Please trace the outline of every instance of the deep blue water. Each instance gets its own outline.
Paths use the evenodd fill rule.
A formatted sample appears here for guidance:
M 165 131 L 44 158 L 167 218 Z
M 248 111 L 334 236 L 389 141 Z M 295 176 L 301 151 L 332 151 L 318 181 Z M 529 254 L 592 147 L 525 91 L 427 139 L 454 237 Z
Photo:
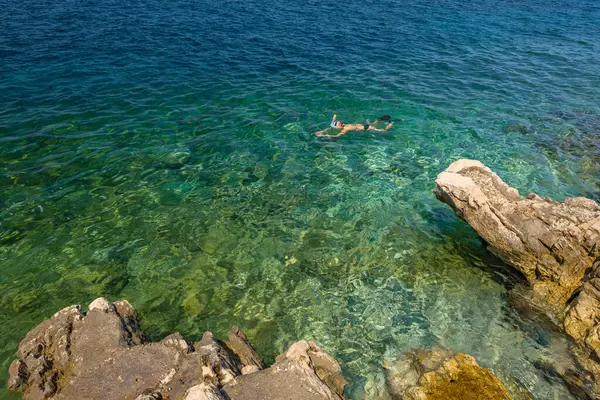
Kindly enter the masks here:
M 538 368 L 541 360 L 560 360 L 563 338 L 528 325 L 508 304 L 507 292 L 518 279 L 484 249 L 476 234 L 431 194 L 436 175 L 458 158 L 479 158 L 523 194 L 533 191 L 559 200 L 580 194 L 600 201 L 600 3 L 591 1 L 421 1 L 277 2 L 188 0 L 131 2 L 1 0 L 0 39 L 0 381 L 4 381 L 20 340 L 28 330 L 60 308 L 104 296 L 112 300 L 127 298 L 139 309 L 143 329 L 155 339 L 177 330 L 196 341 L 206 329 L 223 336 L 232 324 L 241 325 L 261 353 L 271 359 L 297 339 L 312 339 L 341 360 L 352 398 L 385 399 L 384 366 L 400 352 L 420 346 L 438 345 L 472 354 L 485 366 L 493 369 L 515 393 L 526 389 L 537 399 L 569 398 L 562 383 Z M 336 140 L 317 138 L 312 133 L 328 126 L 333 113 L 346 122 L 361 122 L 385 114 L 404 119 L 385 134 L 352 133 Z M 0 387 L 0 398 L 15 398 Z

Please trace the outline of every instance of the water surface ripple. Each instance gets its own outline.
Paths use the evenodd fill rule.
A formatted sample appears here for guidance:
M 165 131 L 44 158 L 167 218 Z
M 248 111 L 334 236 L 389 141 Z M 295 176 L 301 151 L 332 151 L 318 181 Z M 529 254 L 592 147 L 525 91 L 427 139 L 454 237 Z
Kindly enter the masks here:
M 188 0 L 160 1 L 4 0 L 0 37 L 0 379 L 4 382 L 19 341 L 28 330 L 60 308 L 104 296 L 112 300 L 127 298 L 140 310 L 142 328 L 155 340 L 176 330 L 196 341 L 206 329 L 222 337 L 233 323 L 241 326 L 261 353 L 271 358 L 298 339 L 313 339 L 341 361 L 354 399 L 384 399 L 384 364 L 404 350 L 437 345 L 472 354 L 501 377 L 515 394 L 526 389 L 537 399 L 570 399 L 565 386 L 538 366 L 561 359 L 564 338 L 525 321 L 508 303 L 508 290 L 519 278 L 486 252 L 476 234 L 431 194 L 436 175 L 458 158 L 478 158 L 524 194 L 531 191 L 558 199 L 579 194 L 599 200 L 600 146 L 600 6 L 594 1 L 349 1 L 341 4 L 325 1 Z M 326 127 L 334 111 L 345 121 L 360 122 L 386 113 L 405 120 L 385 134 L 350 134 L 337 140 L 315 138 L 313 132 Z M 18 398 L 0 387 L 0 398 Z

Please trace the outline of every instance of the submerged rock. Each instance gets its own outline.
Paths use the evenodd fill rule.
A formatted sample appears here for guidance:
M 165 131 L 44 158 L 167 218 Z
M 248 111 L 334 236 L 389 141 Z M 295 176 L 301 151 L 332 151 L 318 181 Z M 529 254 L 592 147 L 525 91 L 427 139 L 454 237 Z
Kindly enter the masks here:
M 126 301 L 111 303 L 100 297 L 90 304 L 85 314 L 79 306 L 66 307 L 30 331 L 20 344 L 17 359 L 10 366 L 9 390 L 23 392 L 23 399 L 125 399 L 148 400 L 174 399 L 197 400 L 237 399 L 343 399 L 344 382 L 338 362 L 318 348 L 314 343 L 297 342 L 270 368 L 265 370 L 263 361 L 239 328 L 234 327 L 228 336 L 228 343 L 215 339 L 210 331 L 205 333 L 202 340 L 192 345 L 177 333 L 168 336 L 158 343 L 149 343 L 138 327 L 135 309 Z
M 446 170 L 438 175 L 434 192 L 438 199 L 450 205 L 459 217 L 469 223 L 487 243 L 490 251 L 523 273 L 532 288 L 532 298 L 561 323 L 566 333 L 600 358 L 600 207 L 592 200 L 585 198 L 569 198 L 562 202 L 555 202 L 532 193 L 525 198 L 506 184 L 494 173 L 480 162 L 471 160 L 459 160 L 450 165 Z M 596 383 L 600 377 L 600 368 L 595 361 L 579 356 L 579 360 L 595 377 Z M 582 381 L 587 393 L 591 390 L 588 380 Z M 600 393 L 596 386 L 593 393 Z
M 444 349 L 433 349 L 428 351 L 420 350 L 400 356 L 395 361 L 386 363 L 386 382 L 388 390 L 394 399 L 417 400 L 455 399 L 470 400 L 492 400 L 511 399 L 509 392 L 499 379 L 488 369 L 480 367 L 473 357 L 460 353 L 455 355 Z

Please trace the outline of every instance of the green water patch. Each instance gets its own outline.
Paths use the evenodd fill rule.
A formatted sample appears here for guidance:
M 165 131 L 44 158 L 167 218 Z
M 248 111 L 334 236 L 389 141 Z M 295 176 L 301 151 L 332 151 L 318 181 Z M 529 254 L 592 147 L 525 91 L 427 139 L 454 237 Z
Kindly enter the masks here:
M 207 329 L 222 337 L 234 323 L 244 329 L 255 346 L 270 361 L 296 340 L 312 339 L 340 360 L 354 399 L 383 399 L 385 365 L 400 352 L 435 344 L 474 355 L 483 366 L 493 369 L 514 392 L 529 391 L 536 399 L 571 398 L 563 384 L 541 367 L 565 358 L 561 338 L 553 330 L 529 325 L 508 303 L 508 290 L 522 279 L 488 253 L 477 235 L 431 194 L 437 174 L 459 158 L 479 159 L 524 195 L 531 191 L 560 200 L 572 195 L 598 198 L 598 132 L 599 98 L 598 7 L 586 0 L 566 7 L 556 4 L 431 3 L 351 2 L 340 7 L 323 2 L 300 7 L 285 1 L 267 5 L 252 0 L 223 4 L 207 1 L 109 5 L 91 2 L 54 7 L 8 2 L 0 34 L 0 136 L 0 380 L 4 382 L 19 342 L 31 328 L 61 308 L 103 296 L 111 300 L 126 298 L 139 310 L 142 329 L 156 340 L 175 331 L 197 341 Z M 361 123 L 388 114 L 400 120 L 385 134 L 354 132 L 337 139 L 317 138 L 313 133 L 326 128 L 335 112 L 342 121 Z M 18 398 L 0 386 L 1 398 Z
M 70 303 L 85 303 L 98 296 L 129 299 L 139 310 L 143 330 L 156 340 L 175 330 L 196 341 L 207 329 L 222 337 L 234 323 L 242 327 L 260 352 L 270 361 L 297 339 L 315 340 L 340 360 L 349 383 L 348 394 L 356 398 L 378 398 L 384 389 L 384 362 L 414 348 L 438 345 L 475 355 L 484 366 L 492 368 L 505 380 L 540 396 L 568 396 L 565 388 L 538 369 L 535 362 L 553 356 L 550 342 L 540 343 L 514 321 L 519 319 L 507 302 L 507 291 L 520 277 L 510 275 L 500 262 L 490 257 L 475 233 L 435 199 L 431 191 L 436 175 L 452 161 L 462 157 L 479 158 L 497 168 L 510 184 L 527 186 L 542 176 L 552 176 L 548 159 L 546 170 L 510 156 L 503 137 L 489 141 L 489 133 L 439 111 L 406 104 L 405 122 L 385 135 L 356 133 L 335 141 L 314 139 L 310 127 L 290 121 L 280 127 L 270 123 L 282 117 L 266 115 L 265 125 L 223 128 L 218 135 L 154 131 L 153 137 L 135 134 L 120 147 L 120 135 L 108 148 L 104 135 L 80 142 L 67 139 L 56 142 L 71 150 L 46 158 L 34 152 L 5 167 L 2 261 L 7 265 L 2 274 L 2 337 L 7 338 L 1 354 L 7 368 L 20 338 L 38 322 Z M 242 112 L 236 120 L 250 118 Z

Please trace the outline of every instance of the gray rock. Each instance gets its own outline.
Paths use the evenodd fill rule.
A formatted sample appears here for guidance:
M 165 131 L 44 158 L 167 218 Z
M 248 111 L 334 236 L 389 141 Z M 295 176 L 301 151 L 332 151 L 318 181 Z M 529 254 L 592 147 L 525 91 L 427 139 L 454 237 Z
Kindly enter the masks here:
M 214 385 L 210 385 L 203 383 L 198 385 L 191 387 L 185 394 L 184 400 L 225 400 L 227 399 L 219 389 Z
M 97 310 L 107 312 L 113 309 L 113 306 L 104 298 L 97 298 L 91 303 L 90 303 L 88 307 L 88 311 Z
M 242 375 L 246 375 L 251 373 L 258 372 L 260 369 L 255 365 L 249 365 L 242 367 L 241 371 Z
M 280 397 L 268 395 L 272 399 L 304 398 L 311 399 L 340 399 L 332 390 L 343 393 L 343 382 L 338 362 L 324 353 L 313 344 L 302 347 L 310 363 L 302 365 L 302 382 L 309 382 L 316 391 L 306 392 L 305 387 L 296 387 L 298 382 L 286 382 L 281 380 L 297 379 L 300 375 L 271 374 L 263 370 L 263 362 L 240 329 L 234 326 L 229 336 L 231 347 L 208 332 L 193 346 L 177 332 L 156 343 L 148 343 L 138 327 L 135 309 L 126 301 L 111 303 L 102 298 L 93 301 L 85 315 L 78 306 L 67 307 L 30 331 L 20 344 L 17 359 L 10 366 L 9 390 L 22 392 L 24 399 L 122 399 L 153 400 L 167 399 L 208 400 L 227 399 L 223 387 L 239 387 L 238 379 L 260 375 L 261 389 L 266 393 L 278 393 Z M 299 364 L 288 357 L 285 361 L 286 369 L 299 368 Z M 294 392 L 291 398 L 290 392 L 276 391 L 288 384 Z M 307 393 L 314 396 L 302 397 Z
M 264 399 L 309 400 L 317 400 L 321 399 L 334 400 L 344 399 L 343 392 L 346 381 L 342 377 L 340 367 L 336 360 L 324 352 L 313 342 L 300 341 L 291 346 L 287 352 L 278 356 L 275 364 L 269 368 L 259 372 L 237 377 L 235 381 L 227 385 L 223 389 L 231 400 L 260 400 Z

